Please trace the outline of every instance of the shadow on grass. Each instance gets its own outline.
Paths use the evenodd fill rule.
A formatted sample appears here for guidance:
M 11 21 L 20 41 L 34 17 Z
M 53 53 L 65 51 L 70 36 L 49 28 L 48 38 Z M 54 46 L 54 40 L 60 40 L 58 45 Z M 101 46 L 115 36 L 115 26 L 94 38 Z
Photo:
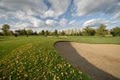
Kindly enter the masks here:
M 67 42 L 63 41 L 64 42 L 56 42 L 54 45 L 54 46 L 56 49 L 64 59 L 75 67 L 79 69 L 81 71 L 85 73 L 90 76 L 93 80 L 120 80 L 120 79 L 119 79 L 108 73 L 100 69 L 93 65 L 89 62 L 83 57 L 80 55 L 79 54 L 73 47 L 70 43 L 71 42 Z

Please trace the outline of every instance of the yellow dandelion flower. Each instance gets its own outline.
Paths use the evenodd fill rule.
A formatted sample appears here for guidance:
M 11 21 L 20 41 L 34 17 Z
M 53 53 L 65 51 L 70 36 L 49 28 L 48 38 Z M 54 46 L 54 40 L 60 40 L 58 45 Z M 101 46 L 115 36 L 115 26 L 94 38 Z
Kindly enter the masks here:
M 24 74 L 24 77 L 28 77 L 28 75 L 26 74 Z

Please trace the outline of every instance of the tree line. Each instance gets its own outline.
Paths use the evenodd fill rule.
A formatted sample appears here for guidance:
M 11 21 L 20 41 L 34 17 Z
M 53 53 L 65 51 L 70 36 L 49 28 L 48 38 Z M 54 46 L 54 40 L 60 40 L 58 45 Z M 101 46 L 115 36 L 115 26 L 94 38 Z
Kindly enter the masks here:
M 34 31 L 31 29 L 28 30 L 24 29 L 20 29 L 13 31 L 10 30 L 10 25 L 6 24 L 4 24 L 1 29 L 3 31 L 0 32 L 0 36 L 7 36 L 14 35 L 15 37 L 23 35 L 26 35 L 27 37 L 31 35 L 35 35 L 48 36 L 100 36 L 104 37 L 105 35 L 120 36 L 120 27 L 116 27 L 111 29 L 106 29 L 106 25 L 102 24 L 99 25 L 96 29 L 90 26 L 87 26 L 81 30 L 75 29 L 71 29 L 59 31 L 55 29 L 54 31 L 42 30 L 39 32 Z

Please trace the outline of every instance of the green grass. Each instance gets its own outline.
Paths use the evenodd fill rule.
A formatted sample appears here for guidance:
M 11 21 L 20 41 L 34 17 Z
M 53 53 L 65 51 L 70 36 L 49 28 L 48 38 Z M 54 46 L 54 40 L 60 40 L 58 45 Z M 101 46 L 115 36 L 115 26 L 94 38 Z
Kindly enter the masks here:
M 0 37 L 0 80 L 2 79 L 9 80 L 7 79 L 18 80 L 24 80 L 29 79 L 34 80 L 32 79 L 39 80 L 43 79 L 50 80 L 54 80 L 52 79 L 61 80 L 89 80 L 90 78 L 83 73 L 78 70 L 64 60 L 57 52 L 53 46 L 56 41 L 65 41 L 63 40 L 69 41 L 67 40 L 71 41 L 87 43 L 105 43 L 116 44 L 120 44 L 120 37 L 81 37 L 46 37 L 34 36 L 26 37 L 22 36 L 20 37 Z
M 18 38 L 12 37 L 7 37 L 9 38 L 4 38 L 4 40 L 0 41 L 0 56 L 2 56 L 0 63 L 0 78 L 3 79 L 21 80 L 31 79 L 31 80 L 35 79 L 39 80 L 43 79 L 50 80 L 54 79 L 61 80 L 68 79 L 66 80 L 73 79 L 79 79 L 79 80 L 83 78 L 87 80 L 88 79 L 89 79 L 86 75 L 79 71 L 75 68 L 65 61 L 63 59 L 57 52 L 54 48 L 53 45 L 56 41 L 61 40 L 65 40 L 65 38 L 60 38 L 54 37 L 50 38 L 46 37 L 16 37 Z
M 70 37 L 69 36 L 69 40 L 77 42 L 85 43 L 98 44 L 120 44 L 120 37 L 110 37 L 112 36 L 105 37 L 91 36 L 79 36 L 81 37 L 76 36 L 72 37 L 74 36 Z

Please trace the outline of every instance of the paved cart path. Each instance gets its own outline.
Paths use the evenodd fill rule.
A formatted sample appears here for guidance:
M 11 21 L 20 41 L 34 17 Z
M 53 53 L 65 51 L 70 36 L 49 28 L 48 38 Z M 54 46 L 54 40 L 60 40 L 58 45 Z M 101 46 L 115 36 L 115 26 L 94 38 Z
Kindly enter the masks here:
M 82 43 L 68 42 L 57 42 L 55 45 L 55 47 L 60 54 L 63 58 L 74 66 L 76 67 L 90 76 L 91 76 L 92 79 L 97 80 L 120 80 L 120 45 L 108 44 L 86 44 Z

